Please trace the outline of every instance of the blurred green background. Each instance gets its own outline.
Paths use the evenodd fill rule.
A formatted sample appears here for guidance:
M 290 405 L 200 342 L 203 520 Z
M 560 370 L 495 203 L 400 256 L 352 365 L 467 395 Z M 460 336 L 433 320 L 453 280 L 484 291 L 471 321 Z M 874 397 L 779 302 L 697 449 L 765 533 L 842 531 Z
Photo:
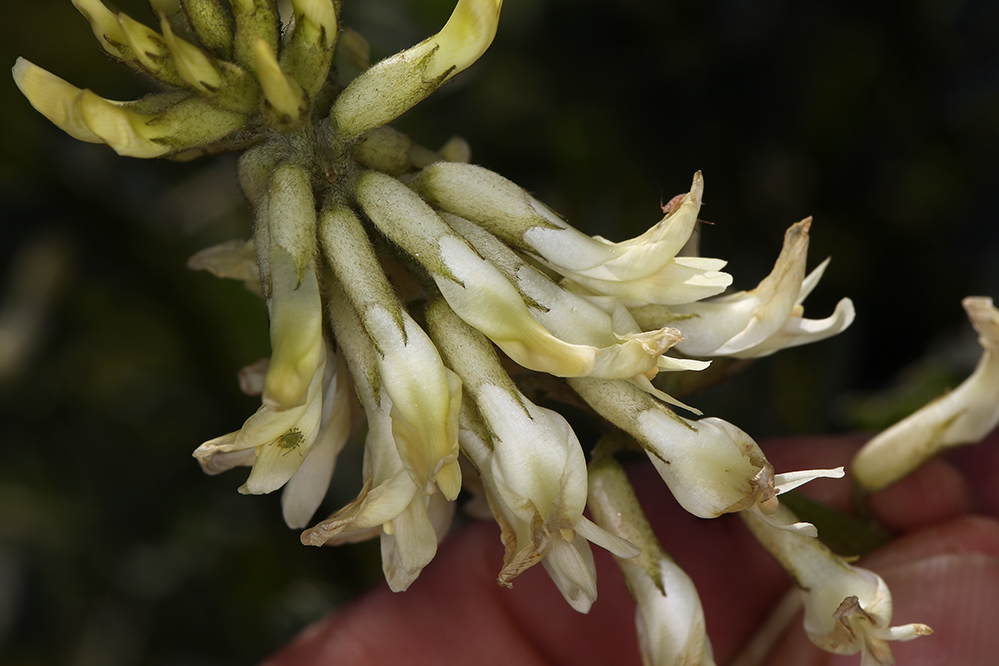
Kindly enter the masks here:
M 522 184 L 581 228 L 620 241 L 660 219 L 659 203 L 687 189 L 696 169 L 706 176 L 702 253 L 727 258 L 738 288 L 750 288 L 769 271 L 787 225 L 813 214 L 811 267 L 831 254 L 834 262 L 806 305 L 811 317 L 825 317 L 842 295 L 854 298 L 859 319 L 844 336 L 760 362 L 729 383 L 688 399 L 706 412 L 733 421 L 756 437 L 879 428 L 960 380 L 979 355 L 959 303 L 966 294 L 999 295 L 999 4 L 986 0 L 756 2 L 508 0 L 495 44 L 479 63 L 396 123 L 425 145 L 437 147 L 455 133 L 470 140 L 475 161 Z M 0 80 L 0 288 L 0 424 L 0 662 L 13 665 L 244 664 L 260 661 L 304 626 L 376 581 L 380 574 L 376 544 L 313 550 L 282 525 L 278 498 L 237 495 L 243 472 L 205 477 L 189 454 L 201 442 L 238 427 L 258 402 L 239 393 L 234 373 L 269 353 L 263 305 L 240 286 L 185 269 L 186 258 L 206 245 L 249 234 L 249 219 L 236 186 L 232 156 L 187 164 L 120 159 L 105 147 L 74 142 L 35 113 L 8 79 Z M 143 82 L 102 56 L 86 22 L 67 0 L 5 3 L 1 61 L 12 64 L 18 55 L 108 98 L 129 99 L 148 91 Z M 345 0 L 343 23 L 367 35 L 376 59 L 414 43 L 442 26 L 453 5 L 443 0 Z M 358 451 L 346 455 L 325 509 L 342 505 L 356 491 Z M 18 322 L 38 324 L 29 346 L 17 347 L 3 333 Z M 134 0 L 117 6 L 151 25 L 148 8 Z

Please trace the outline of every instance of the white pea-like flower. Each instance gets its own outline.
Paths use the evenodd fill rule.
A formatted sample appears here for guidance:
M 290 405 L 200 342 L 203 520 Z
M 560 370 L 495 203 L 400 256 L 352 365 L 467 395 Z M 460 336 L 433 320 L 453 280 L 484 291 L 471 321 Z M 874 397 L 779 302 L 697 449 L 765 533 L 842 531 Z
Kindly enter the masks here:
M 411 190 L 397 180 L 381 173 L 368 171 L 359 178 L 357 185 L 358 199 L 375 225 L 426 269 L 447 302 L 461 319 L 484 334 L 516 362 L 524 367 L 558 376 L 592 376 L 627 378 L 655 366 L 656 357 L 668 348 L 669 330 L 616 341 L 608 347 L 569 343 L 555 336 L 532 316 L 521 292 L 503 273 L 442 220 L 440 216 Z
M 253 465 L 250 475 L 239 491 L 248 494 L 265 494 L 281 488 L 299 469 L 317 438 L 322 424 L 324 396 L 330 389 L 330 382 L 336 371 L 327 369 L 328 364 L 335 368 L 336 361 L 324 342 L 321 348 L 321 364 L 314 372 L 302 404 L 288 409 L 277 409 L 265 403 L 247 419 L 241 429 L 206 442 L 197 448 L 193 455 L 207 472 L 216 474 L 238 465 Z
M 707 635 L 702 605 L 693 581 L 665 551 L 656 537 L 623 469 L 600 443 L 589 466 L 589 493 L 588 504 L 597 524 L 620 537 L 628 539 L 642 549 L 636 558 L 615 558 L 636 603 L 635 621 L 641 655 L 644 666 L 714 666 L 712 647 Z
M 405 590 L 436 554 L 437 544 L 449 527 L 454 505 L 440 493 L 426 494 L 423 487 L 418 486 L 400 455 L 396 406 L 388 392 L 382 389 L 382 379 L 377 361 L 379 354 L 367 334 L 361 320 L 341 289 L 333 287 L 331 317 L 336 335 L 353 376 L 356 389 L 368 418 L 368 432 L 365 443 L 363 471 L 364 484 L 357 498 L 302 534 L 302 542 L 308 545 L 337 544 L 364 540 L 378 536 L 381 540 L 383 570 L 389 585 L 394 591 Z
M 652 377 L 660 370 L 702 370 L 710 364 L 705 361 L 667 357 L 664 353 L 681 339 L 679 330 L 668 327 L 643 331 L 623 305 L 613 297 L 585 296 L 566 289 L 523 259 L 495 236 L 476 224 L 452 214 L 441 212 L 441 218 L 472 245 L 475 250 L 499 270 L 520 292 L 533 317 L 555 336 L 571 344 L 584 345 L 598 348 L 595 365 L 589 376 L 603 377 L 630 374 Z
M 933 632 L 927 625 L 917 623 L 890 627 L 893 608 L 891 593 L 882 578 L 869 570 L 853 566 L 832 552 L 820 540 L 777 529 L 751 514 L 742 514 L 746 524 L 761 543 L 790 575 L 800 589 L 805 611 L 803 628 L 814 644 L 825 651 L 846 655 L 862 653 L 862 666 L 888 666 L 895 663 L 888 641 L 908 641 Z M 795 521 L 794 515 L 783 506 L 777 510 L 777 517 L 782 523 Z
M 867 490 L 876 491 L 906 476 L 928 460 L 947 448 L 980 441 L 999 424 L 999 312 L 988 297 L 966 297 L 962 303 L 973 326 L 978 333 L 983 352 L 972 374 L 955 389 L 931 402 L 870 440 L 857 454 L 852 464 L 854 476 L 858 483 Z
M 638 237 L 617 243 L 586 235 L 571 226 L 517 185 L 495 173 L 474 165 L 438 163 L 425 168 L 413 181 L 412 186 L 433 205 L 481 225 L 510 245 L 528 253 L 589 293 L 614 296 L 630 308 L 650 303 L 665 304 L 686 303 L 718 294 L 732 283 L 731 276 L 720 271 L 727 262 L 718 259 L 676 256 L 691 235 L 701 203 L 703 180 L 700 173 L 695 174 L 690 192 L 671 205 L 662 220 Z
M 460 471 L 457 460 L 458 452 L 457 415 L 461 402 L 461 383 L 455 374 L 443 365 L 439 354 L 428 336 L 403 307 L 378 266 L 377 259 L 357 218 L 347 209 L 337 207 L 323 211 L 319 229 L 323 251 L 338 280 L 335 289 L 342 289 L 344 298 L 356 313 L 366 334 L 377 351 L 375 358 L 379 378 L 378 389 L 390 398 L 394 438 L 402 460 L 423 492 L 430 495 L 438 486 L 448 499 L 455 499 L 460 489 Z
M 735 293 L 700 302 L 673 306 L 668 309 L 648 307 L 633 312 L 641 325 L 671 325 L 679 329 L 685 339 L 675 347 L 682 353 L 694 357 L 729 356 L 739 358 L 750 358 L 764 356 L 784 348 L 818 341 L 844 331 L 854 320 L 854 307 L 848 298 L 841 299 L 831 317 L 820 320 L 805 319 L 802 303 L 818 282 L 827 265 L 828 259 L 806 277 L 805 271 L 808 243 L 808 232 L 811 222 L 809 218 L 789 227 L 785 235 L 783 247 L 772 272 L 753 290 Z
M 725 513 L 749 510 L 766 517 L 773 514 L 778 504 L 776 495 L 815 478 L 843 476 L 843 469 L 801 471 L 777 476 L 759 446 L 747 433 L 722 419 L 711 417 L 693 421 L 679 416 L 653 397 L 634 385 L 621 381 L 575 378 L 569 380 L 571 386 L 596 411 L 637 440 L 681 506 L 692 514 L 702 518 L 714 518 Z M 780 524 L 782 528 L 814 535 L 814 527 L 807 523 Z
M 466 325 L 443 300 L 437 300 L 427 311 L 432 333 L 447 363 L 461 375 L 466 391 L 466 405 L 460 416 L 462 448 L 480 474 L 492 512 L 501 528 L 506 551 L 498 582 L 505 586 L 526 569 L 541 561 L 571 607 L 586 613 L 596 598 L 596 572 L 588 542 L 593 542 L 621 556 L 630 558 L 638 553 L 632 544 L 598 527 L 583 516 L 587 494 L 587 468 L 582 448 L 570 425 L 559 413 L 537 406 L 520 393 L 502 369 L 486 338 Z
M 321 411 L 321 424 L 314 443 L 299 468 L 284 486 L 281 499 L 283 516 L 287 525 L 295 529 L 305 528 L 326 496 L 335 468 L 337 459 L 351 435 L 351 394 L 352 384 L 346 364 L 341 356 L 336 363 L 327 363 L 324 384 L 325 388 Z

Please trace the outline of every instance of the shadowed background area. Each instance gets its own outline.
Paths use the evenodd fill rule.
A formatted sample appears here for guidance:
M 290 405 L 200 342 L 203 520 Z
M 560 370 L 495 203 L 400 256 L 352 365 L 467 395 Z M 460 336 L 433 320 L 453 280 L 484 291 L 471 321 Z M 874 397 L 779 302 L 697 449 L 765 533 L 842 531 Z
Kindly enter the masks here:
M 842 337 L 761 360 L 732 381 L 686 400 L 758 437 L 880 428 L 961 380 L 980 353 L 959 304 L 969 294 L 999 296 L 999 6 L 986 0 L 898 2 L 754 2 L 509 0 L 493 47 L 479 63 L 396 123 L 430 148 L 458 133 L 470 141 L 474 161 L 512 178 L 587 232 L 618 240 L 638 234 L 661 217 L 660 203 L 687 189 L 696 169 L 705 175 L 701 252 L 727 259 L 737 288 L 752 288 L 771 268 L 787 225 L 814 215 L 809 268 L 831 254 L 834 260 L 806 306 L 810 317 L 825 317 L 843 295 L 855 299 L 858 321 Z M 205 477 L 189 454 L 200 442 L 237 428 L 259 403 L 239 393 L 235 372 L 269 353 L 264 306 L 240 285 L 186 270 L 186 258 L 205 246 L 249 234 L 250 218 L 237 188 L 232 156 L 184 164 L 118 158 L 109 148 L 72 141 L 32 110 L 7 77 L 0 82 L 0 417 L 4 462 L 0 467 L 0 661 L 6 664 L 246 664 L 260 660 L 312 621 L 380 578 L 376 543 L 322 550 L 303 547 L 282 522 L 278 498 L 238 496 L 244 472 Z M 0 62 L 22 55 L 69 81 L 111 99 L 131 99 L 149 91 L 142 80 L 103 57 L 86 22 L 67 0 L 38 0 L 6 7 Z M 343 23 L 367 36 L 376 60 L 439 30 L 453 7 L 449 0 L 345 0 Z M 359 484 L 359 449 L 353 446 L 341 461 L 325 511 L 351 500 Z M 136 19 L 155 26 L 147 6 L 135 0 L 117 5 Z

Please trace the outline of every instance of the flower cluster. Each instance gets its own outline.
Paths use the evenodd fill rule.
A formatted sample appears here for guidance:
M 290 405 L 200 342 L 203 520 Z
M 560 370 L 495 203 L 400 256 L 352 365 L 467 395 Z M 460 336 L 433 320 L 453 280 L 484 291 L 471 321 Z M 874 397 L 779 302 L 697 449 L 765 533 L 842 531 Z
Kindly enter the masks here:
M 826 319 L 805 319 L 803 302 L 818 282 L 829 261 L 806 273 L 810 218 L 790 226 L 772 272 L 752 290 L 724 293 L 733 282 L 722 259 L 696 256 L 689 244 L 701 204 L 705 180 L 695 173 L 689 190 L 663 206 L 663 217 L 637 238 L 618 242 L 585 235 L 516 184 L 469 161 L 468 146 L 456 138 L 434 152 L 386 125 L 480 57 L 495 35 L 502 0 L 461 0 L 440 33 L 371 67 L 362 37 L 340 26 L 335 0 L 294 0 L 283 24 L 275 0 L 182 0 L 173 12 L 160 11 L 158 32 L 93 0 L 74 0 L 108 55 L 169 88 L 132 102 L 107 101 L 20 58 L 12 71 L 17 84 L 35 108 L 76 139 L 108 145 L 122 156 L 185 158 L 240 149 L 239 182 L 255 218 L 252 237 L 210 248 L 192 258 L 190 266 L 242 281 L 264 298 L 269 316 L 272 356 L 240 374 L 245 391 L 261 395 L 261 406 L 239 429 L 206 442 L 193 453 L 208 474 L 249 465 L 241 493 L 264 494 L 281 489 L 285 521 L 311 545 L 380 538 L 385 577 L 393 590 L 406 590 L 435 555 L 463 488 L 484 500 L 501 528 L 505 555 L 498 582 L 509 587 L 519 574 L 540 561 L 571 606 L 585 613 L 598 595 L 590 543 L 607 549 L 617 557 L 637 599 L 640 642 L 647 663 L 713 663 L 694 584 L 658 545 L 607 443 L 588 469 L 584 450 L 564 416 L 534 402 L 517 378 L 532 371 L 570 388 L 617 433 L 604 441 L 643 449 L 681 506 L 702 519 L 738 512 L 809 592 L 806 628 L 817 644 L 834 652 L 865 651 L 890 664 L 886 640 L 926 633 L 921 625 L 889 630 L 890 598 L 881 579 L 833 559 L 815 537 L 817 531 L 782 508 L 776 496 L 816 477 L 841 477 L 843 468 L 777 473 L 753 438 L 737 427 L 688 407 L 665 391 L 658 373 L 699 373 L 716 358 L 754 358 L 837 334 L 853 322 L 853 305 L 845 298 Z M 356 499 L 321 521 L 312 522 L 331 482 L 338 455 L 363 425 L 363 487 Z M 995 411 L 980 419 L 962 411 L 931 431 L 941 444 L 967 440 L 996 423 Z M 995 392 L 996 314 L 976 318 L 989 352 L 976 375 Z M 996 312 L 976 300 L 968 310 Z M 966 402 L 958 391 L 944 400 Z

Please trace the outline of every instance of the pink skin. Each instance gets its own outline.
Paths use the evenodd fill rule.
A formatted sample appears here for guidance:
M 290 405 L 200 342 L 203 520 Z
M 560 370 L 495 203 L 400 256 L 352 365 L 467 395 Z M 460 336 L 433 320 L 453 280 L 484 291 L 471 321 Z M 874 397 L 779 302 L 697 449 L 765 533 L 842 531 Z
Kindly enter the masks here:
M 436 557 L 406 593 L 395 595 L 382 586 L 307 629 L 266 664 L 270 666 L 463 665 L 639 665 L 632 602 L 611 557 L 595 547 L 600 595 L 588 616 L 571 611 L 539 565 L 524 573 L 509 591 L 494 583 L 503 558 L 497 526 L 481 521 L 448 538 Z M 905 480 L 874 496 L 870 506 L 880 521 L 898 532 L 897 538 L 859 562 L 886 578 L 895 599 L 894 625 L 920 621 L 934 628 L 934 635 L 891 646 L 899 664 L 907 666 L 993 666 L 999 645 L 999 439 L 995 438 L 932 462 Z M 718 665 L 729 662 L 790 586 L 787 577 L 733 515 L 706 522 L 684 513 L 652 470 L 644 466 L 631 474 L 641 499 L 665 547 L 694 579 L 700 593 Z M 776 439 L 762 445 L 777 471 L 845 465 L 864 438 Z M 859 656 L 839 657 L 814 649 L 795 620 L 765 662 L 769 666 L 859 665 Z M 847 507 L 848 481 L 821 479 L 802 487 L 802 492 L 837 507 Z

